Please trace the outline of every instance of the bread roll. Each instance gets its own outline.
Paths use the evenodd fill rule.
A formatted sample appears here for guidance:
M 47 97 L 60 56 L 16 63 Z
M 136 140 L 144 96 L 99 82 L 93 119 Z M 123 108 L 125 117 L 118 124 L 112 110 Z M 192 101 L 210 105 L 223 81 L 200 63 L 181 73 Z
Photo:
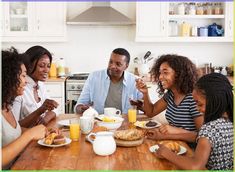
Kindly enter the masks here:
M 118 139 L 130 141 L 137 140 L 141 139 L 143 136 L 143 132 L 139 130 L 135 129 L 129 129 L 125 130 L 119 130 L 114 133 L 114 137 Z
M 44 143 L 50 145 L 53 143 L 54 139 L 57 135 L 56 133 L 52 133 L 48 135 L 45 139 Z

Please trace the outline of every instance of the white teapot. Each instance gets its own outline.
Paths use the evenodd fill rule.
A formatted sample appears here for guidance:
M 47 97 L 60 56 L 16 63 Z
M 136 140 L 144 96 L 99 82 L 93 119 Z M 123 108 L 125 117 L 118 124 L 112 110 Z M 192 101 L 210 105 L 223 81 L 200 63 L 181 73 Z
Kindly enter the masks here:
M 116 148 L 116 143 L 113 137 L 113 133 L 112 132 L 102 131 L 104 132 L 90 133 L 87 137 L 88 141 L 92 143 L 93 145 L 93 151 L 98 155 L 104 156 L 113 154 L 115 152 Z M 94 136 L 95 136 L 95 140 L 94 141 L 89 137 Z
M 95 118 L 93 117 L 98 116 L 98 113 L 94 108 L 90 107 L 88 109 L 83 112 L 83 116 L 91 117 Z

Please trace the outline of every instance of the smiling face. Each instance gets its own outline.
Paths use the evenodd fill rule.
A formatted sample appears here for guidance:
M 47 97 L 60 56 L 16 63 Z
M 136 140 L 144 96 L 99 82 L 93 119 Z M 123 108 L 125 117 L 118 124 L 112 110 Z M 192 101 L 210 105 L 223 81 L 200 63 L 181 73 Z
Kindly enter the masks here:
M 194 99 L 197 105 L 197 109 L 200 113 L 204 115 L 206 110 L 206 99 L 205 95 L 204 95 L 199 91 L 195 89 L 194 89 L 192 93 Z
M 174 84 L 175 80 L 175 71 L 169 66 L 167 62 L 165 62 L 161 64 L 160 67 L 159 71 L 160 75 L 159 74 L 159 79 L 162 85 L 163 89 L 172 89 L 174 87 L 175 83 Z
M 43 55 L 38 61 L 37 65 L 34 72 L 31 75 L 32 78 L 36 81 L 44 81 L 42 82 L 46 81 L 47 77 L 48 79 L 48 75 L 50 68 L 50 59 L 47 55 Z M 34 64 L 35 66 L 36 61 Z
M 24 91 L 24 87 L 25 87 L 27 83 L 26 80 L 26 74 L 27 76 L 26 68 L 24 64 L 22 64 L 21 67 L 21 72 L 19 76 L 20 83 L 18 88 L 17 89 L 17 97 L 19 95 L 23 95 Z
M 118 54 L 112 53 L 109 61 L 108 68 L 108 72 L 111 78 L 112 77 L 119 77 L 121 78 L 124 71 L 127 69 L 128 65 L 126 61 L 126 57 L 124 55 L 120 55 Z

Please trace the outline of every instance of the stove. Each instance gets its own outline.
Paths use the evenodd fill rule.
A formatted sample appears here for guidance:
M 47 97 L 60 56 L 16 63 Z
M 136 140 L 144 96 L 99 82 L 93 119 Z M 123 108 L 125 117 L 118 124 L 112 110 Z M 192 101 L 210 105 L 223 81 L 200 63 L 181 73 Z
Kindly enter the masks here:
M 74 113 L 74 107 L 77 102 L 78 99 L 82 91 L 84 85 L 89 75 L 89 73 L 80 73 L 78 74 L 73 74 L 72 76 L 68 76 L 65 81 L 65 102 L 66 100 L 65 107 L 65 113 Z

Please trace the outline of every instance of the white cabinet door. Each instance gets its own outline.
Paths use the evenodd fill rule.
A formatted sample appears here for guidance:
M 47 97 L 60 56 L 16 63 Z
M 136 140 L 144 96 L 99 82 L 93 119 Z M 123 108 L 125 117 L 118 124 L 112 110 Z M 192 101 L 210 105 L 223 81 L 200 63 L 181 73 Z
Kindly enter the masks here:
M 52 2 L 41 2 L 36 4 L 36 27 L 37 35 L 40 36 L 63 36 L 65 31 L 65 5 L 64 3 Z
M 66 2 L 24 2 L 7 2 L 3 4 L 3 15 L 2 19 L 3 27 L 2 41 L 5 42 L 51 42 L 66 41 Z
M 166 20 L 167 16 L 166 3 L 162 2 L 137 2 L 136 5 L 136 41 L 142 41 L 147 40 L 151 41 L 151 39 L 155 39 L 159 37 L 165 37 L 167 32 L 166 31 Z
M 226 25 L 225 30 L 225 36 L 229 38 L 233 39 L 234 31 L 234 20 L 233 15 L 234 17 L 233 4 L 235 2 L 226 2 L 226 11 L 224 12 L 226 12 L 225 16 L 226 14 L 226 18 L 225 25 Z
M 51 99 L 55 100 L 59 105 L 57 109 L 54 111 L 58 114 L 56 115 L 60 114 L 64 114 L 65 112 L 65 91 L 64 82 L 46 82 L 45 85 L 46 90 L 47 94 L 47 96 Z

